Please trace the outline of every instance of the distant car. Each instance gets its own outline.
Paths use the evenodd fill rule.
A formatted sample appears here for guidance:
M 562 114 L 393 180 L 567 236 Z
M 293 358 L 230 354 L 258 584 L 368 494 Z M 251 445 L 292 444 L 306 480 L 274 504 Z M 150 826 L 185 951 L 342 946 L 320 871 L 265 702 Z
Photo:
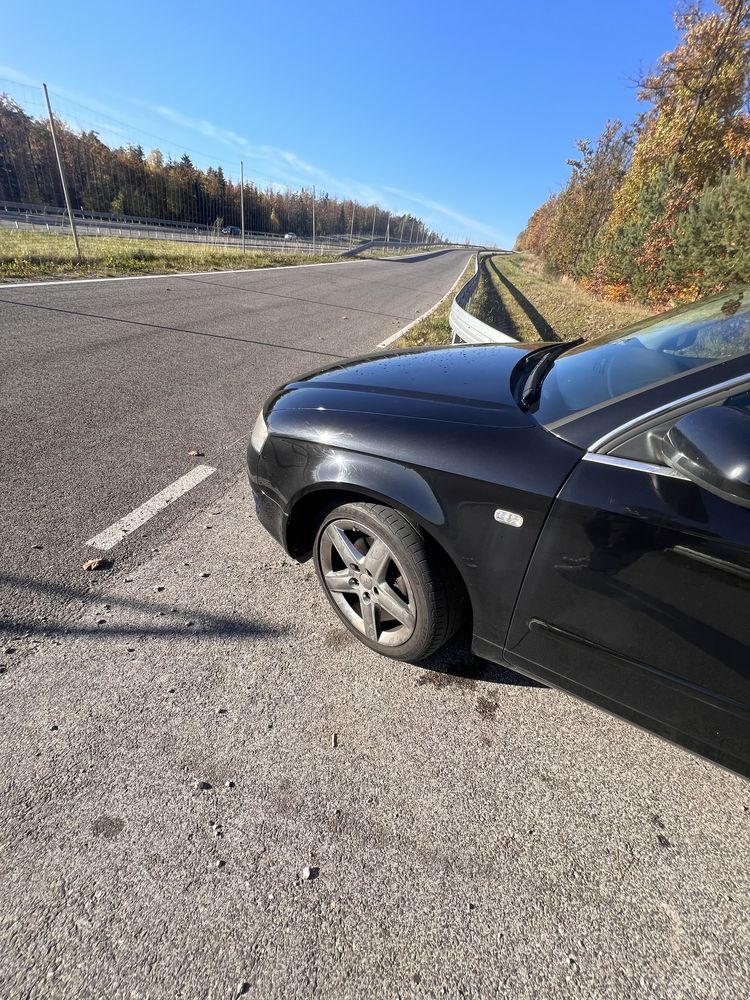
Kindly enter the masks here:
M 237 236 L 241 235 L 241 228 L 236 226 L 226 226 L 221 231 L 223 235 L 228 235 Z
M 298 238 L 295 233 L 291 232 L 289 232 L 284 235 L 284 239 L 287 240 L 294 240 L 298 239 Z
M 589 343 L 515 343 L 416 349 L 344 361 L 291 381 L 270 396 L 252 432 L 247 459 L 258 519 L 299 562 L 312 556 L 322 588 L 344 627 L 371 649 L 396 659 L 419 660 L 443 645 L 465 617 L 471 620 L 475 653 L 570 692 L 749 777 L 750 771 L 750 288 L 679 309 Z M 300 577 L 299 602 L 308 585 Z

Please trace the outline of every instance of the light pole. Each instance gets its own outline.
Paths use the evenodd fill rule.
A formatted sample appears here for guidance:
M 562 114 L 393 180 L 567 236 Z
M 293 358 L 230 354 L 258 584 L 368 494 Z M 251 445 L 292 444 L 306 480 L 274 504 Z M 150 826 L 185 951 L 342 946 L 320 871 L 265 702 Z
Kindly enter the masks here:
M 244 166 L 243 161 L 240 162 L 241 174 L 240 199 L 241 207 L 241 229 L 242 249 L 243 255 L 245 252 L 245 230 L 244 207 Z
M 76 257 L 80 258 L 81 255 L 78 237 L 72 213 L 68 191 L 61 158 L 58 147 L 53 117 L 46 82 L 43 87 L 48 110 L 49 118 L 54 150 L 60 175 L 64 198 L 66 205 L 70 222 L 76 253 Z
M 312 190 L 312 242 L 313 254 L 315 253 L 316 243 L 315 220 L 315 185 L 313 185 Z

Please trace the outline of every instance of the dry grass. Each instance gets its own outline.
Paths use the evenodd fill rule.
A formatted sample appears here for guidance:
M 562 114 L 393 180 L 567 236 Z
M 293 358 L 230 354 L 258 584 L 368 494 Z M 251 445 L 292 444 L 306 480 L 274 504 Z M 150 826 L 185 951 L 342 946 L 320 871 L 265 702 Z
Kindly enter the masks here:
M 493 257 L 487 264 L 488 272 L 501 299 L 507 318 L 508 328 L 504 331 L 520 340 L 528 341 L 551 340 L 565 340 L 582 337 L 588 340 L 626 327 L 654 314 L 654 310 L 637 304 L 608 302 L 594 297 L 570 279 L 561 279 L 548 272 L 541 261 L 529 254 L 501 254 Z
M 82 260 L 75 260 L 72 236 L 65 234 L 42 234 L 0 229 L 0 282 L 16 280 L 170 273 L 185 271 L 210 271 L 284 266 L 340 260 L 337 256 L 325 254 L 312 255 L 254 250 L 243 253 L 239 250 L 208 245 L 161 240 L 132 240 L 116 237 L 80 237 Z

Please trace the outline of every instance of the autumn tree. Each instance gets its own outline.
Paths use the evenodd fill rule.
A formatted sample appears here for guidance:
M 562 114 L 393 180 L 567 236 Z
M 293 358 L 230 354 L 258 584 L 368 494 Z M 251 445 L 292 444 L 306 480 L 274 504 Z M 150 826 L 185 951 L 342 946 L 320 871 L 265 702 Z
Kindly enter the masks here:
M 543 257 L 546 256 L 551 228 L 556 214 L 559 195 L 553 194 L 532 214 L 523 235 L 523 240 L 519 239 L 516 244 L 516 249 L 529 251 Z
M 655 69 L 641 80 L 638 98 L 652 106 L 637 122 L 638 135 L 631 166 L 616 197 L 611 225 L 615 227 L 626 220 L 636 207 L 641 192 L 668 162 L 674 162 L 676 183 L 690 182 L 696 191 L 716 180 L 737 158 L 750 153 L 750 117 L 746 111 L 750 78 L 750 0 L 717 0 L 719 11 L 708 13 L 702 11 L 699 3 L 690 3 L 678 11 L 675 21 L 682 37 L 679 45 L 660 59 Z
M 611 213 L 614 199 L 624 177 L 629 161 L 631 145 L 629 133 L 623 132 L 621 122 L 616 120 L 608 123 L 595 145 L 585 139 L 577 142 L 580 158 L 567 160 L 572 170 L 568 183 L 557 199 L 554 212 L 546 238 L 546 258 L 553 267 L 562 273 L 579 277 L 590 272 L 590 251 L 597 236 Z

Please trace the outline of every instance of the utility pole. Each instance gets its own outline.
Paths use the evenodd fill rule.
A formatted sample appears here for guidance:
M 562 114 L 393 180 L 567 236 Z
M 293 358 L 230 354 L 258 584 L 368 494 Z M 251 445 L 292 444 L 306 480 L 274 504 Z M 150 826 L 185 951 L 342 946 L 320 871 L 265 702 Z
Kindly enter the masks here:
M 66 206 L 70 222 L 75 248 L 77 258 L 81 258 L 80 246 L 74 220 L 72 213 L 67 186 L 60 154 L 57 141 L 53 116 L 46 83 L 44 83 L 43 88 L 48 111 L 54 150 L 58 167 Z
M 315 252 L 316 243 L 315 220 L 315 187 L 313 184 L 312 193 L 312 233 L 313 255 Z
M 350 227 L 350 231 L 349 246 L 351 247 L 353 243 L 353 228 L 354 224 L 355 206 L 353 201 L 352 204 L 352 209 Z
M 240 162 L 241 176 L 240 196 L 241 208 L 241 227 L 242 249 L 243 255 L 245 252 L 245 228 L 244 205 L 244 166 L 243 161 Z
M 375 230 L 375 226 L 377 211 L 376 207 L 374 207 L 373 221 L 372 226 L 371 241 L 375 240 L 374 239 Z
M 390 223 L 390 213 L 388 213 L 387 222 L 387 228 L 386 233 L 385 242 L 388 243 L 390 239 L 389 231 Z
M 403 242 L 403 236 L 405 221 L 405 216 L 403 216 L 402 219 L 401 229 L 400 231 L 399 242 Z
M 414 218 L 412 221 L 410 234 L 409 239 L 409 243 L 412 243 L 413 239 L 413 235 L 415 222 Z

